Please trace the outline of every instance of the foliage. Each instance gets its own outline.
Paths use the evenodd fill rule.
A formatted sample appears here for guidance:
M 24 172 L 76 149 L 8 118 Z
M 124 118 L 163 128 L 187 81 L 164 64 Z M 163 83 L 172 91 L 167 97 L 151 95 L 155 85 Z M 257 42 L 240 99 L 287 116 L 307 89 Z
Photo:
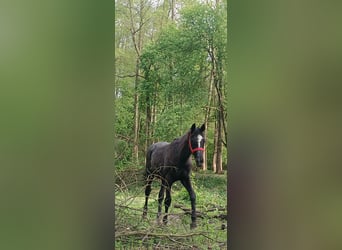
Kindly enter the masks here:
M 217 8 L 213 8 L 207 5 L 197 4 L 193 4 L 181 11 L 181 16 L 178 24 L 172 23 L 165 27 L 156 41 L 144 47 L 140 60 L 140 66 L 143 72 L 144 76 L 139 87 L 141 112 L 155 108 L 156 121 L 151 123 L 151 128 L 155 140 L 164 140 L 169 141 L 178 136 L 182 135 L 195 120 L 199 123 L 204 121 L 205 108 L 207 104 L 208 86 L 208 78 L 210 74 L 211 66 L 211 62 L 208 54 L 211 47 L 219 50 L 219 56 L 222 61 L 225 53 L 225 42 L 226 38 L 222 27 L 225 27 L 224 20 L 221 16 L 222 12 Z M 207 147 L 208 151 L 212 150 L 212 147 Z M 208 153 L 212 156 L 212 152 Z
M 214 148 L 214 124 L 217 119 L 217 102 L 208 103 L 208 95 L 210 86 L 212 69 L 215 61 L 216 69 L 216 75 L 220 75 L 221 84 L 227 82 L 227 75 L 223 66 L 226 62 L 227 20 L 225 3 L 220 1 L 209 1 L 205 4 L 195 0 L 191 1 L 177 1 L 177 16 L 174 21 L 169 19 L 170 6 L 161 1 L 117 0 L 116 4 L 115 57 L 115 113 L 116 165 L 124 167 L 132 165 L 133 145 L 133 140 L 135 133 L 135 118 L 134 101 L 138 100 L 138 136 L 139 163 L 143 165 L 146 147 L 151 143 L 157 141 L 170 141 L 184 134 L 194 122 L 198 125 L 204 122 L 207 106 L 213 107 L 208 118 L 207 141 L 206 147 L 208 168 L 210 169 Z M 138 32 L 144 42 L 139 54 L 137 54 L 132 36 L 138 37 Z M 226 83 L 222 87 L 223 95 L 227 95 Z M 227 152 L 223 150 L 223 159 L 227 159 Z M 227 100 L 223 98 L 223 105 L 226 106 Z M 215 58 L 210 57 L 210 53 L 214 53 Z M 139 66 L 139 76 L 135 69 Z
M 180 209 L 175 207 L 176 204 L 186 208 L 190 208 L 189 196 L 182 185 L 178 181 L 173 185 L 172 192 L 172 203 L 169 212 L 169 224 L 165 226 L 157 223 L 156 216 L 158 202 L 157 199 L 160 186 L 157 180 L 153 182 L 149 205 L 148 216 L 147 220 L 142 220 L 142 207 L 144 203 L 144 189 L 143 182 L 139 181 L 139 177 L 132 174 L 130 179 L 131 180 L 116 186 L 115 197 L 116 206 L 115 213 L 115 231 L 117 236 L 115 242 L 115 249 L 127 249 L 128 245 L 132 249 L 151 249 L 158 246 L 162 249 L 191 249 L 191 245 L 195 249 L 226 249 L 227 238 L 227 233 L 226 228 L 222 229 L 222 225 L 226 225 L 227 220 L 219 219 L 220 215 L 226 215 L 227 195 L 226 197 L 227 183 L 227 175 L 215 175 L 209 172 L 203 173 L 195 173 L 192 177 L 197 197 L 197 207 L 201 215 L 198 219 L 198 227 L 193 230 L 189 229 L 190 220 L 190 215 L 186 214 Z M 184 235 L 193 235 L 187 237 Z

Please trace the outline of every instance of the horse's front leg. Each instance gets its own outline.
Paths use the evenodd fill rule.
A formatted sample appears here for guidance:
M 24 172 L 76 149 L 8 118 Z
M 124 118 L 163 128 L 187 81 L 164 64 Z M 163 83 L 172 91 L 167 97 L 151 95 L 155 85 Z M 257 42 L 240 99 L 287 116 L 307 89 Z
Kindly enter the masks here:
M 196 214 L 196 195 L 192 187 L 190 180 L 190 178 L 185 178 L 187 179 L 181 180 L 181 182 L 188 192 L 190 197 L 192 211 L 191 216 L 192 222 L 190 226 L 191 230 L 192 229 L 196 227 L 197 227 L 196 220 L 197 219 Z

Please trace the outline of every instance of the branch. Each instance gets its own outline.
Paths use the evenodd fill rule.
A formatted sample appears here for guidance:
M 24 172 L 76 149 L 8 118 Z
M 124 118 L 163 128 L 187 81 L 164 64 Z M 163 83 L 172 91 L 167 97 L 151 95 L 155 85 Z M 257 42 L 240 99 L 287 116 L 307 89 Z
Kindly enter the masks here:
M 215 106 L 206 105 L 201 107 L 204 109 L 210 109 L 219 110 L 219 107 Z
M 132 141 L 132 137 L 131 139 L 130 137 L 118 134 L 116 134 L 116 137 L 120 139 L 126 140 L 128 142 Z
M 228 220 L 228 218 L 227 214 L 221 214 L 213 216 L 213 218 L 218 218 L 224 220 L 222 219 L 227 220 Z
M 172 239 L 169 235 L 168 239 L 178 244 L 188 247 L 190 249 L 194 247 L 192 246 L 187 244 L 177 241 L 174 239 Z
M 141 23 L 140 25 L 139 23 L 139 27 L 136 29 L 132 28 L 131 30 L 133 36 L 134 35 L 139 32 L 140 32 L 140 31 L 145 23 L 148 23 L 146 22 L 150 20 L 149 19 L 147 20 L 146 21 Z
M 115 233 L 115 237 L 122 237 L 126 236 L 139 235 L 144 236 L 146 235 L 158 237 L 165 237 L 170 238 L 168 237 L 180 238 L 184 238 L 193 236 L 198 235 L 206 236 L 206 232 L 197 232 L 186 234 L 178 234 L 180 235 L 174 234 L 169 234 L 155 233 L 140 231 L 129 231 L 127 232 L 121 232 Z
M 134 47 L 136 52 L 138 56 L 139 58 L 140 56 L 140 50 L 137 45 L 135 37 L 136 32 L 134 28 L 133 14 L 132 11 L 132 5 L 131 1 L 128 1 L 129 9 L 130 16 L 131 26 L 130 30 L 133 42 Z
M 196 215 L 201 218 L 205 218 L 203 217 L 207 214 L 204 213 L 215 211 L 226 211 L 226 208 L 220 207 L 214 207 L 216 208 L 212 208 L 208 209 L 205 211 L 204 212 L 196 211 Z M 189 208 L 187 208 L 179 204 L 175 204 L 174 206 L 175 208 L 179 208 L 183 210 L 185 213 L 186 214 L 190 214 L 191 216 L 191 209 Z M 216 218 L 215 216 L 212 218 Z
M 137 76 L 145 79 L 146 78 L 142 75 L 138 74 L 139 75 L 133 74 L 130 74 L 126 75 L 114 75 L 119 78 L 123 78 L 136 77 Z
M 115 205 L 115 206 L 126 209 L 130 209 L 135 211 L 142 212 L 143 211 L 142 207 L 141 209 L 129 207 L 124 205 L 116 204 Z M 149 211 L 149 213 L 153 214 L 157 214 L 157 212 Z

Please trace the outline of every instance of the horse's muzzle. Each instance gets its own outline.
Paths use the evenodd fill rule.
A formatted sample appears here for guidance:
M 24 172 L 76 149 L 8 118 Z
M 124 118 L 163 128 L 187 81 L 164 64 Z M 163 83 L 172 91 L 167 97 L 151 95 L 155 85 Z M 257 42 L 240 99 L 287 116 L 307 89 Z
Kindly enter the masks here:
M 203 165 L 203 151 L 197 151 L 196 153 L 195 151 L 194 157 L 196 164 L 197 167 L 201 168 Z
M 202 168 L 203 166 L 203 158 L 201 159 L 196 159 L 198 158 L 195 159 L 196 165 L 197 167 Z

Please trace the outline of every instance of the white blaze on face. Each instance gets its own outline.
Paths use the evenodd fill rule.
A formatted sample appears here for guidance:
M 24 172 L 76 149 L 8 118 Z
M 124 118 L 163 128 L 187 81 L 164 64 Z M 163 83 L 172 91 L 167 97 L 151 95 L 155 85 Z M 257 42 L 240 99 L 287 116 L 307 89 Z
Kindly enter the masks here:
M 200 135 L 197 136 L 198 148 L 202 147 L 200 145 L 201 140 L 202 142 L 203 137 Z

